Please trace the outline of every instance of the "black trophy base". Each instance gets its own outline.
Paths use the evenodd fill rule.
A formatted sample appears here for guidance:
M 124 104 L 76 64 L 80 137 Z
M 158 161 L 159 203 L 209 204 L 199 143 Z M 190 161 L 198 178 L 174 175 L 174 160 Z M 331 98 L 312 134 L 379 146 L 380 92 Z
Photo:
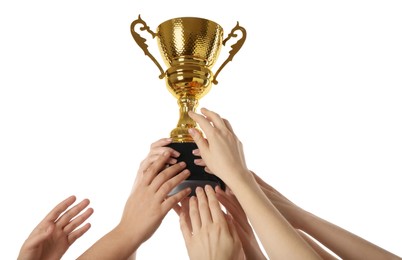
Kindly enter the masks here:
M 183 161 L 186 163 L 186 167 L 190 172 L 190 176 L 185 180 L 174 188 L 168 195 L 172 195 L 188 187 L 192 188 L 189 197 L 195 195 L 195 191 L 196 187 L 205 187 L 207 184 L 213 187 L 220 186 L 225 191 L 225 184 L 221 179 L 216 176 L 205 171 L 205 167 L 199 166 L 194 164 L 194 159 L 202 158 L 201 157 L 193 155 L 192 151 L 197 148 L 196 144 L 192 142 L 187 142 L 185 143 L 172 143 L 167 146 L 174 149 L 180 153 L 180 155 L 177 159 L 178 162 Z

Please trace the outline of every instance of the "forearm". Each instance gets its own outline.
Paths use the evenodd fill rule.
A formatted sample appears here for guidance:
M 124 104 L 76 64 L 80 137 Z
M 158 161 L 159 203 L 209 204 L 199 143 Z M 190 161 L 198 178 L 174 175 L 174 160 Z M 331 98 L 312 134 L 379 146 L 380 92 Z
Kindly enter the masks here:
M 299 230 L 297 230 L 300 236 L 320 255 L 323 260 L 334 260 L 338 259 L 327 251 L 320 245 L 303 232 Z
M 232 181 L 229 185 L 236 196 L 247 215 L 259 238 L 270 259 L 320 259 L 319 255 L 306 243 L 267 198 L 253 178 L 246 179 L 240 180 L 240 179 Z
M 343 259 L 360 259 L 364 260 L 373 259 L 402 259 L 397 256 L 348 231 L 341 228 L 329 222 L 303 210 L 298 210 L 300 229 L 313 237 L 337 255 Z
M 127 230 L 123 230 L 119 227 L 117 227 L 111 231 L 104 236 L 100 239 L 79 257 L 77 260 L 90 260 L 94 259 L 113 260 L 131 260 L 135 259 L 135 253 L 141 243 L 135 239 L 131 238 L 128 234 Z

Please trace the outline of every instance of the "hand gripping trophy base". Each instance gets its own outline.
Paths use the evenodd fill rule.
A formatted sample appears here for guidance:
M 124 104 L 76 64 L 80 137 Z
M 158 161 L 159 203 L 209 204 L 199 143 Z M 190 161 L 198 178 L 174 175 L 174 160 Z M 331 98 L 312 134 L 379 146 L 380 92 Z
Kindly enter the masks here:
M 176 143 L 172 143 L 168 146 L 180 152 L 180 157 L 176 160 L 186 162 L 187 167 L 186 168 L 190 170 L 191 173 L 189 177 L 171 191 L 169 195 L 172 195 L 188 187 L 192 188 L 191 189 L 191 194 L 188 196 L 194 196 L 196 187 L 205 187 L 207 184 L 213 187 L 220 186 L 224 191 L 225 187 L 224 182 L 216 176 L 205 171 L 204 167 L 200 166 L 194 164 L 194 159 L 200 158 L 200 157 L 193 155 L 192 151 L 198 148 L 194 142 Z

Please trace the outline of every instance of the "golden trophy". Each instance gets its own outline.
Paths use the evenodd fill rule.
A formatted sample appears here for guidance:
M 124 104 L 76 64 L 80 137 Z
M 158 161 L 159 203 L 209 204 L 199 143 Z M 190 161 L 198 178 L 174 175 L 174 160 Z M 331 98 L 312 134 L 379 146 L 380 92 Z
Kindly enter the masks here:
M 217 176 L 205 172 L 204 168 L 194 164 L 195 157 L 191 152 L 197 147 L 188 131 L 189 128 L 195 128 L 199 130 L 195 121 L 188 116 L 189 111 L 196 111 L 200 99 L 210 91 L 212 83 L 217 84 L 217 77 L 225 65 L 230 62 L 242 46 L 246 38 L 246 30 L 237 23 L 225 39 L 223 39 L 223 29 L 219 24 L 206 19 L 194 17 L 181 17 L 168 20 L 160 24 L 154 33 L 140 16 L 131 25 L 131 33 L 135 41 L 144 52 L 156 65 L 160 72 L 159 79 L 165 79 L 167 88 L 176 99 L 180 109 L 180 116 L 176 127 L 171 131 L 170 136 L 173 141 L 169 146 L 181 153 L 177 161 L 185 161 L 191 173 L 189 178 L 175 188 L 171 193 L 171 195 L 187 187 L 191 187 L 194 195 L 195 187 L 209 184 L 213 187 L 220 185 L 224 190 L 225 184 Z M 135 29 L 149 33 L 152 38 L 156 38 L 161 55 L 167 67 L 166 72 L 149 51 L 145 40 Z M 229 55 L 215 73 L 210 70 L 217 61 L 222 45 L 226 44 L 229 39 L 238 37 L 237 31 L 242 33 L 240 38 L 231 48 Z

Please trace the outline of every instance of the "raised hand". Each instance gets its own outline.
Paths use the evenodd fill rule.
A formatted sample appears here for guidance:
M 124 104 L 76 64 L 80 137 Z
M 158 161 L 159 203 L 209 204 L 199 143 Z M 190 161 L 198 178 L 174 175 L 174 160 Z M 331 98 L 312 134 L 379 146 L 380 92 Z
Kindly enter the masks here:
M 126 229 L 135 231 L 135 235 L 141 237 L 143 242 L 146 240 L 155 232 L 170 209 L 191 192 L 190 188 L 184 190 L 167 198 L 168 193 L 177 185 L 187 178 L 190 173 L 185 167 L 185 162 L 180 162 L 171 166 L 166 169 L 166 165 L 170 158 L 170 153 L 166 151 L 144 171 L 139 171 L 135 180 L 132 193 L 128 199 L 125 207 L 120 225 Z
M 241 243 L 232 219 L 224 214 L 221 209 L 213 188 L 207 184 L 205 191 L 200 187 L 195 188 L 197 197 L 191 197 L 187 203 L 183 203 L 181 209 L 177 210 L 180 216 L 180 224 L 183 235 L 189 256 L 191 260 L 223 260 L 244 259 Z
M 76 200 L 76 196 L 70 196 L 60 203 L 52 210 L 48 214 L 36 227 L 25 241 L 20 250 L 18 260 L 47 260 L 60 259 L 74 242 L 84 234 L 87 232 L 90 227 L 89 222 L 82 226 L 81 225 L 93 214 L 93 209 L 87 207 L 90 203 L 88 199 L 85 199 L 73 207 L 68 209 Z M 87 208 L 82 214 L 81 212 L 86 208 Z
M 131 193 L 126 202 L 122 217 L 119 223 L 115 228 L 105 235 L 79 257 L 78 259 L 101 259 L 106 260 L 127 259 L 133 256 L 140 245 L 150 238 L 160 225 L 170 209 L 190 194 L 191 190 L 188 188 L 168 197 L 169 192 L 176 186 L 188 177 L 190 173 L 185 167 L 185 163 L 181 162 L 168 167 L 167 166 L 172 157 L 172 151 L 166 149 L 160 155 L 158 145 L 150 148 L 156 152 L 150 152 L 139 168 Z
M 202 108 L 201 111 L 202 115 L 190 111 L 189 116 L 197 122 L 207 137 L 207 139 L 203 138 L 201 134 L 195 129 L 190 129 L 189 131 L 197 145 L 201 156 L 210 171 L 219 177 L 227 184 L 231 186 L 232 182 L 244 178 L 250 178 L 245 161 L 242 144 L 235 134 L 228 120 L 222 118 L 215 112 Z
M 140 167 L 138 171 L 143 171 L 149 168 L 150 165 L 159 158 L 159 156 L 163 154 L 164 152 L 168 152 L 169 153 L 171 157 L 168 162 L 171 165 L 176 163 L 177 159 L 180 155 L 180 153 L 175 150 L 171 148 L 166 146 L 172 142 L 172 138 L 162 138 L 158 140 L 151 144 L 149 153 L 148 154 L 145 159 L 141 162 Z

